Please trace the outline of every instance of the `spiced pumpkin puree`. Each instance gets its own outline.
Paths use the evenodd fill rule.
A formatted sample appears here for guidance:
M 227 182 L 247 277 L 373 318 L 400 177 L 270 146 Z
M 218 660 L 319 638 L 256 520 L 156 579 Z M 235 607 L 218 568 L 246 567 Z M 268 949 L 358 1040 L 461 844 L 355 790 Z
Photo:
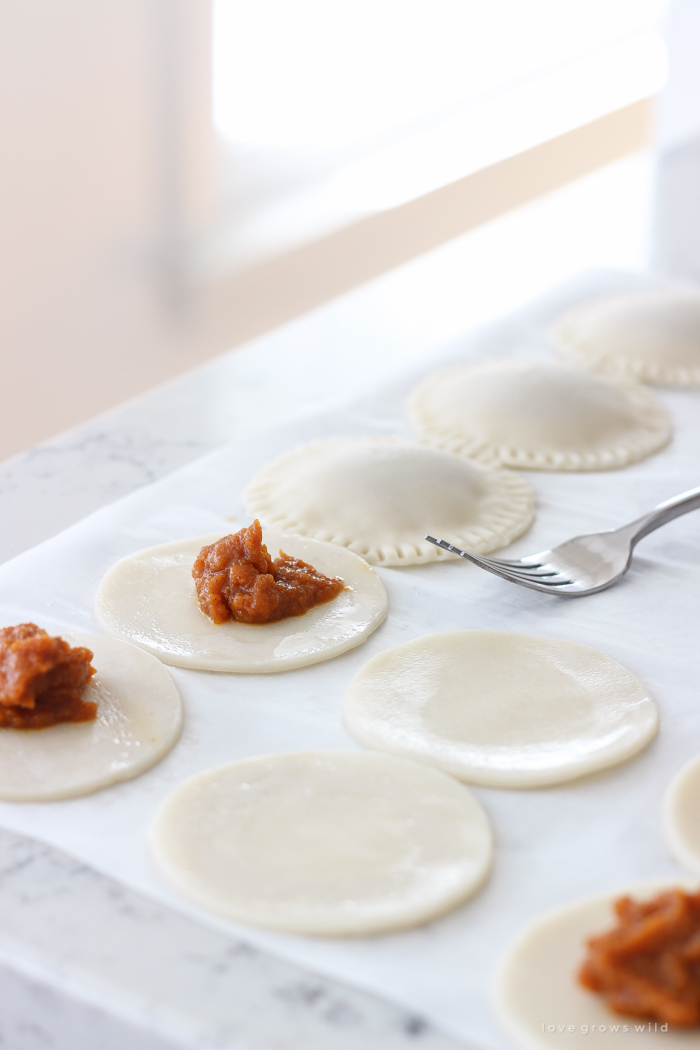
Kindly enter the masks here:
M 250 526 L 202 548 L 192 568 L 200 608 L 216 625 L 231 619 L 241 623 L 264 624 L 303 614 L 316 605 L 330 601 L 344 589 L 344 581 L 339 577 L 329 578 L 310 565 L 283 552 L 273 562 L 262 539 L 261 526 L 257 518 Z
M 614 905 L 619 924 L 614 929 L 587 942 L 588 954 L 579 973 L 579 981 L 584 987 L 602 994 L 610 1008 L 617 1013 L 687 1027 L 700 1025 L 700 891 L 694 895 L 675 888 L 642 903 L 629 897 L 619 898 Z
M 91 665 L 93 654 L 88 648 L 72 647 L 59 637 L 50 637 L 48 633 L 32 623 L 0 629 L 0 727 L 24 729 L 39 729 L 63 722 L 81 722 L 95 719 L 98 704 L 82 700 L 85 688 L 96 671 Z

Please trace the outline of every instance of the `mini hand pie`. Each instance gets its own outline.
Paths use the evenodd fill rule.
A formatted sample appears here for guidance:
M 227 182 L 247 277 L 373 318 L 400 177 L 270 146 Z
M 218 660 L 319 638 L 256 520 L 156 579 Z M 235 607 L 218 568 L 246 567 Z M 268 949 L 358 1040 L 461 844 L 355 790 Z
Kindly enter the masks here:
M 650 391 L 632 382 L 615 380 L 559 362 L 513 358 L 451 367 L 429 376 L 415 391 L 409 403 L 409 417 L 421 440 L 458 453 L 513 467 L 546 470 L 600 470 L 620 467 L 640 459 L 664 446 L 671 436 L 671 427 L 663 407 Z
M 504 546 L 527 529 L 533 518 L 533 495 L 528 483 L 506 471 L 490 469 L 463 458 L 401 438 L 369 437 L 354 440 L 332 439 L 303 446 L 275 460 L 257 473 L 243 495 L 248 509 L 268 527 L 322 539 L 348 548 L 372 563 L 393 566 L 418 564 L 455 557 L 423 539 L 427 532 L 483 554 Z
M 423 924 L 461 904 L 482 886 L 492 863 L 492 835 L 488 818 L 470 791 L 451 777 L 424 765 L 387 755 L 350 750 L 275 754 L 247 759 L 199 773 L 176 787 L 163 802 L 152 827 L 151 844 L 154 859 L 166 879 L 194 903 L 232 920 L 291 932 L 326 935 L 361 935 Z
M 633 292 L 593 300 L 572 309 L 560 317 L 552 328 L 552 339 L 563 352 L 585 361 L 646 381 L 663 385 L 700 385 L 700 290 L 680 288 L 661 288 Z

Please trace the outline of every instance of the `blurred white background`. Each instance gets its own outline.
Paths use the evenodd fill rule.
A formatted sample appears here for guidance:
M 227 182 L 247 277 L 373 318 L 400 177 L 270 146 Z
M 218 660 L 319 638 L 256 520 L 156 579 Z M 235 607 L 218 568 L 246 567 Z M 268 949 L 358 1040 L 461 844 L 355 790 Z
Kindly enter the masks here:
M 380 282 L 386 302 L 406 317 L 406 337 L 427 324 L 436 340 L 587 265 L 645 266 L 650 252 L 655 154 L 680 155 L 700 134 L 700 5 L 695 0 L 7 0 L 0 6 L 0 457 L 19 451 L 395 266 L 408 275 Z M 454 239 L 412 285 L 412 258 Z M 648 138 L 649 101 L 665 84 L 657 108 L 655 144 Z M 539 204 L 496 218 L 526 201 L 542 197 Z

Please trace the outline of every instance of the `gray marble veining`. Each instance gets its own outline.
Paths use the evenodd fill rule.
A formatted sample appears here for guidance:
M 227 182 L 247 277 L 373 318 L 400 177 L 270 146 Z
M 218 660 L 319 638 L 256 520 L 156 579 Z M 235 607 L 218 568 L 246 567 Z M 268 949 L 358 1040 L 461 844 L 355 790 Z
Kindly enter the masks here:
M 441 1035 L 424 1019 L 367 994 L 311 974 L 153 902 L 50 847 L 0 829 L 0 997 L 6 1003 L 0 1011 L 0 1044 L 19 1050 L 47 1047 L 59 1050 L 168 1050 L 185 1047 L 195 1050 L 326 1050 L 333 1048 L 404 1050 L 457 1050 L 461 1045 Z

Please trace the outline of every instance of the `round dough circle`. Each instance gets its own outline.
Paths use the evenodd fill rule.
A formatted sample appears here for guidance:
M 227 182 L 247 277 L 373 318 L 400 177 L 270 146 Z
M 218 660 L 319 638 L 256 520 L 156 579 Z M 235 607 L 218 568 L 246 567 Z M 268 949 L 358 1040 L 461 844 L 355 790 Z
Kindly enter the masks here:
M 561 783 L 616 764 L 639 752 L 655 736 L 659 722 L 655 703 L 642 683 L 620 664 L 591 648 L 572 642 L 490 630 L 465 630 L 428 635 L 376 654 L 353 678 L 344 698 L 343 717 L 349 732 L 367 747 L 406 755 L 440 768 L 467 782 L 494 787 L 527 788 Z
M 95 616 L 104 630 L 143 648 L 167 664 L 204 670 L 245 673 L 265 673 L 289 670 L 331 659 L 362 643 L 385 619 L 388 608 L 386 592 L 379 577 L 363 560 L 345 549 L 296 536 L 265 532 L 263 539 L 274 558 L 280 549 L 311 564 L 326 575 L 342 577 L 347 587 L 333 601 L 312 608 L 304 615 L 262 625 L 228 622 L 215 626 L 198 607 L 191 569 L 200 548 L 220 538 L 221 534 L 202 536 L 149 548 L 121 559 L 106 573 L 96 594 Z
M 644 381 L 666 385 L 700 385 L 700 290 L 685 288 L 664 288 L 638 291 L 596 299 L 571 309 L 557 320 L 551 330 L 552 339 L 562 351 L 584 361 L 609 368 Z
M 154 858 L 164 877 L 193 902 L 230 919 L 291 932 L 322 935 L 351 935 L 375 933 L 422 924 L 456 907 L 476 892 L 488 875 L 492 860 L 492 834 L 487 816 L 470 792 L 453 778 L 417 763 L 382 754 L 352 751 L 316 751 L 255 757 L 203 772 L 180 784 L 163 802 L 155 818 L 150 841 Z
M 621 1045 L 631 1050 L 652 1050 L 671 1045 L 678 1050 L 698 1048 L 697 1029 L 660 1032 L 649 1031 L 645 1022 L 643 1032 L 637 1032 L 634 1026 L 642 1024 L 640 1019 L 617 1015 L 608 1009 L 602 997 L 581 987 L 575 977 L 585 954 L 585 940 L 614 926 L 615 918 L 612 908 L 614 900 L 626 894 L 643 898 L 652 897 L 669 887 L 669 879 L 645 883 L 577 901 L 545 914 L 528 926 L 510 947 L 501 963 L 496 981 L 495 1004 L 497 1016 L 514 1045 L 529 1050 L 567 1050 L 593 1039 L 599 1050 L 615 1050 Z M 572 1033 L 567 1030 L 571 1024 L 577 1029 Z M 556 1032 L 549 1032 L 548 1026 L 555 1026 Z M 683 887 L 694 892 L 697 887 Z
M 530 485 L 508 471 L 494 470 L 407 439 L 372 437 L 357 439 L 331 439 L 299 447 L 262 468 L 243 493 L 247 508 L 270 527 L 282 528 L 336 543 L 365 557 L 370 563 L 391 566 L 422 564 L 456 557 L 424 539 L 427 532 L 483 554 L 504 546 L 525 531 L 532 522 L 534 499 Z
M 179 738 L 183 719 L 182 701 L 172 678 L 162 663 L 142 650 L 117 639 L 92 634 L 60 631 L 60 636 L 73 646 L 85 646 L 93 651 L 96 674 L 86 689 L 85 700 L 98 702 L 97 718 L 92 722 L 64 723 L 38 730 L 0 729 L 0 799 L 14 802 L 59 800 L 87 794 L 137 776 L 153 766 L 168 753 Z
M 618 468 L 643 458 L 667 444 L 672 431 L 664 407 L 650 391 L 630 381 L 606 377 L 562 362 L 516 358 L 453 366 L 430 375 L 413 393 L 408 406 L 409 417 L 421 440 L 451 451 L 511 467 L 544 470 L 597 470 Z
M 669 848 L 676 860 L 685 868 L 696 875 L 700 876 L 700 756 L 697 756 L 683 767 L 671 783 L 666 794 L 664 806 L 664 824 Z

